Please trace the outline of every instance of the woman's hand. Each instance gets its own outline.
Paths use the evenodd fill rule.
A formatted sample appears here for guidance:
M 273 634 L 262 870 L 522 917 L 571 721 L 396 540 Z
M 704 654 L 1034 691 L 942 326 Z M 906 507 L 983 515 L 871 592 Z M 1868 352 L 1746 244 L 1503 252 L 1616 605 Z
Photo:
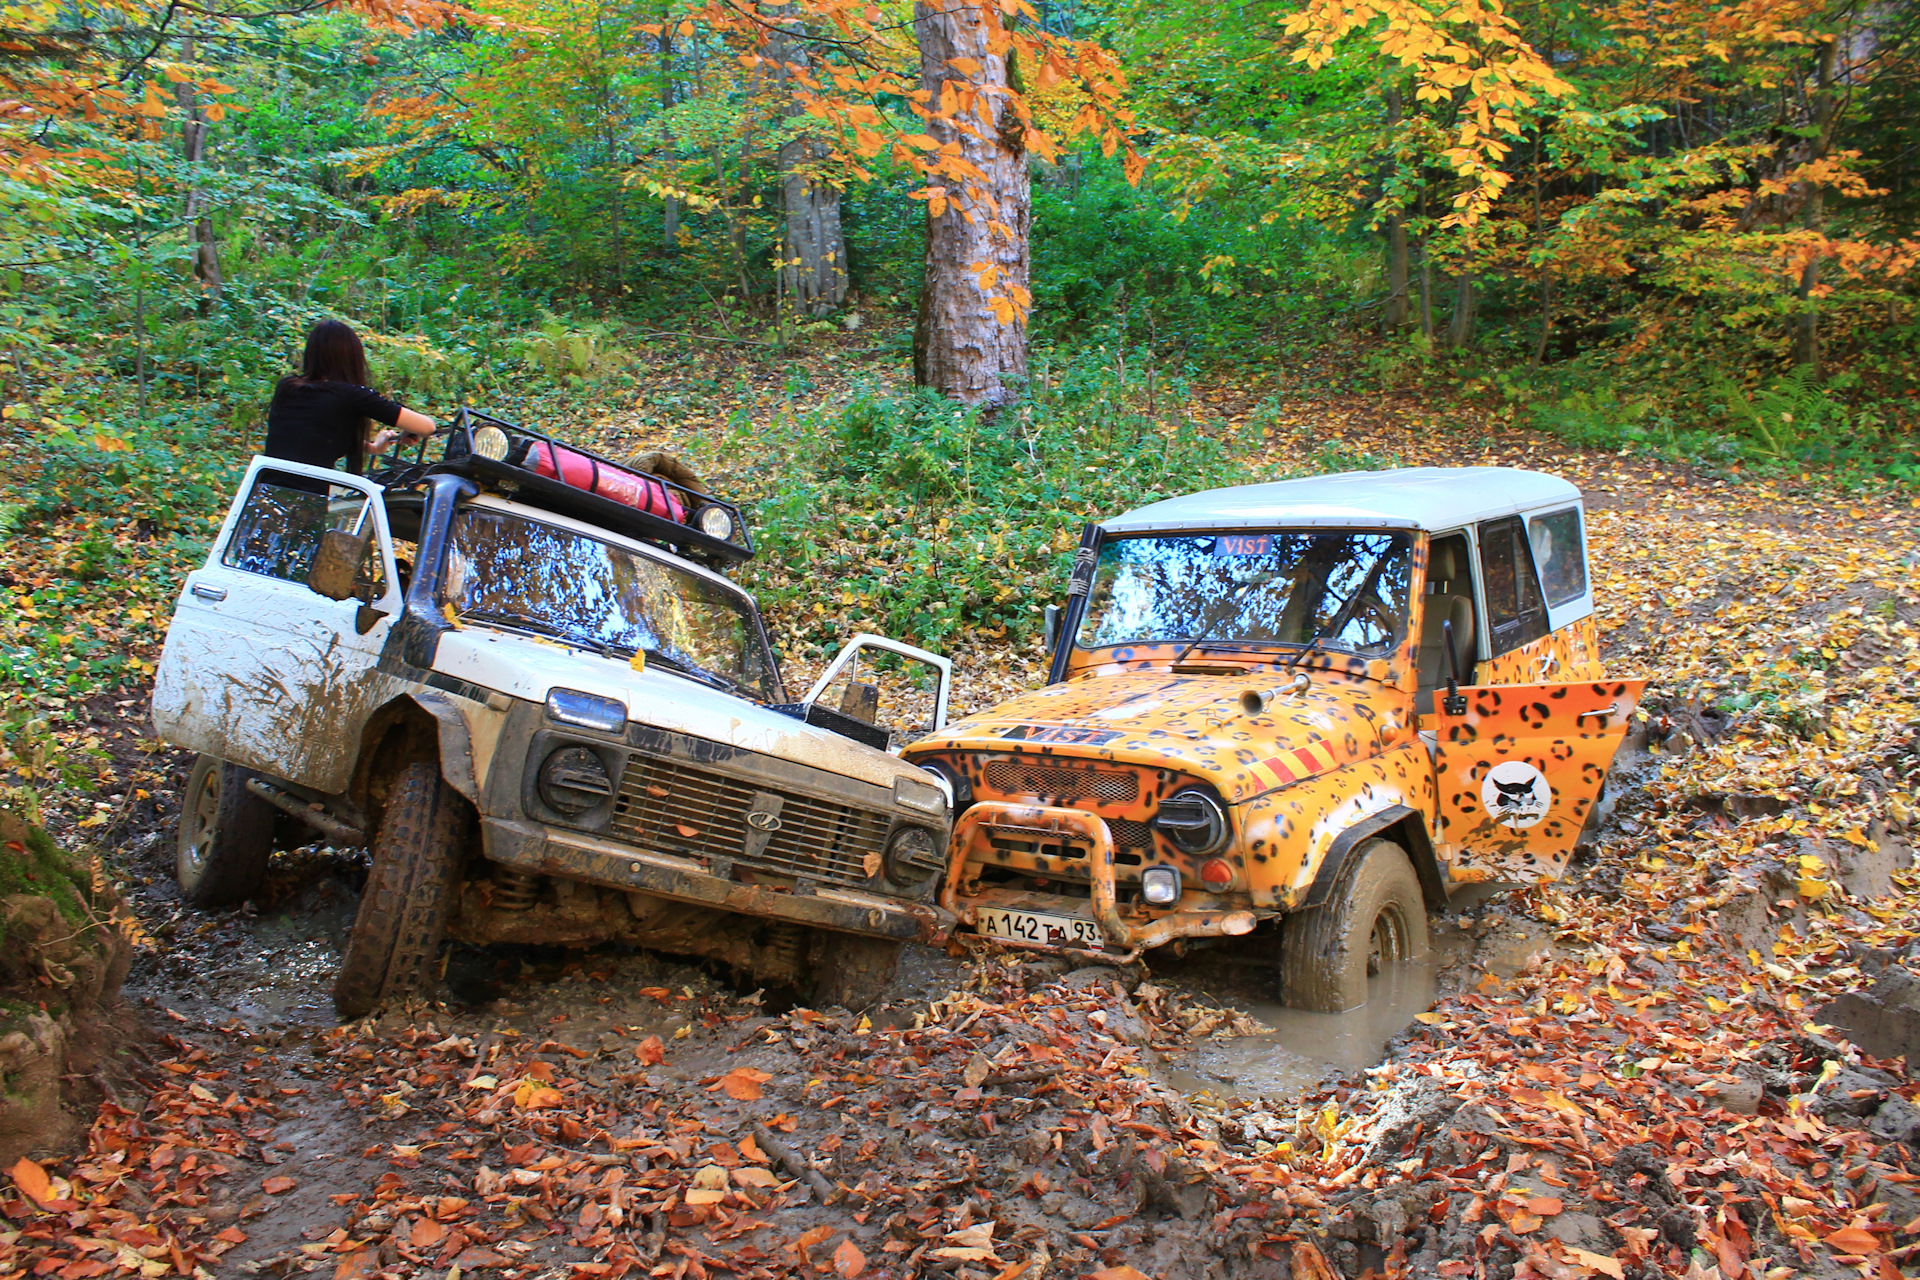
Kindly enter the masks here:
M 369 446 L 369 453 L 376 456 L 383 453 L 399 439 L 403 433 L 393 429 L 384 429 L 377 432 Z

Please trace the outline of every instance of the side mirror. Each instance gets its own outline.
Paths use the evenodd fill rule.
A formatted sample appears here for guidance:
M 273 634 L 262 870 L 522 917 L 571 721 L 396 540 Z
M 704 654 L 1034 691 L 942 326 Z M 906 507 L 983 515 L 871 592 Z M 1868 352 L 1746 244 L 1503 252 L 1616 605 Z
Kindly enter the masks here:
M 1459 676 L 1459 661 L 1451 619 L 1442 622 L 1442 640 L 1448 671 L 1447 692 L 1442 705 L 1444 714 L 1451 716 L 1463 716 L 1467 710 L 1467 700 L 1458 692 Z
M 360 567 L 366 560 L 373 538 L 372 529 L 363 533 L 346 530 L 329 530 L 323 533 L 309 566 L 307 583 L 313 591 L 331 600 L 343 601 L 354 597 L 356 580 Z
M 1049 604 L 1044 609 L 1044 630 L 1046 651 L 1050 654 L 1058 651 L 1063 614 L 1059 605 Z
M 878 721 L 880 689 L 877 683 L 857 680 L 850 680 L 842 696 L 839 709 L 842 714 L 867 724 L 874 724 Z

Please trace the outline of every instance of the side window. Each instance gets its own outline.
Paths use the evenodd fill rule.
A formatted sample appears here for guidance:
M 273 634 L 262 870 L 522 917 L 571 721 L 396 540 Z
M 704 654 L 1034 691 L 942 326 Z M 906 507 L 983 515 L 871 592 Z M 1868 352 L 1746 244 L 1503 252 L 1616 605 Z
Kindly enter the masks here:
M 1483 588 L 1489 623 L 1489 656 L 1497 656 L 1545 635 L 1549 628 L 1530 546 L 1518 516 L 1483 523 L 1480 528 L 1480 549 L 1484 580 Z
M 268 577 L 306 585 L 309 567 L 323 533 L 335 529 L 367 534 L 371 520 L 366 497 L 360 490 L 284 473 L 264 471 L 258 473 L 220 560 L 224 565 Z M 356 584 L 373 599 L 385 591 L 381 554 L 370 541 L 370 553 Z
M 1556 607 L 1581 597 L 1587 590 L 1586 565 L 1579 508 L 1569 508 L 1529 517 L 1527 535 L 1548 605 Z

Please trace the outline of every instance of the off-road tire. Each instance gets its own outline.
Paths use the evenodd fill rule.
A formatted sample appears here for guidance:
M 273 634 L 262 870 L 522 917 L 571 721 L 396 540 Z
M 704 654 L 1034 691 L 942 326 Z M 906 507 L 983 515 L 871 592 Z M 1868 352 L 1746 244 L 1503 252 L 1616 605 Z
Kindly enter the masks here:
M 877 1004 L 895 974 L 903 944 L 896 940 L 821 930 L 815 932 L 809 960 L 812 979 L 811 1003 L 820 1008 L 840 1006 L 856 1012 Z
M 334 987 L 335 1008 L 343 1019 L 357 1019 L 395 999 L 428 988 L 457 893 L 472 814 L 467 802 L 445 783 L 435 762 L 421 761 L 409 765 L 393 783 L 372 844 L 369 873 Z
M 253 771 L 200 754 L 194 766 L 181 808 L 176 859 L 176 878 L 183 896 L 196 906 L 212 908 L 234 905 L 256 894 L 264 878 L 272 850 L 277 809 L 266 800 L 246 789 L 246 781 L 258 775 Z
M 1368 978 L 1386 964 L 1423 957 L 1428 951 L 1427 915 L 1421 885 L 1412 864 L 1399 845 L 1383 839 L 1367 839 L 1351 852 L 1339 880 L 1324 904 L 1288 915 L 1282 922 L 1279 993 L 1282 1004 L 1303 1010 L 1337 1013 L 1360 1007 L 1367 1001 Z

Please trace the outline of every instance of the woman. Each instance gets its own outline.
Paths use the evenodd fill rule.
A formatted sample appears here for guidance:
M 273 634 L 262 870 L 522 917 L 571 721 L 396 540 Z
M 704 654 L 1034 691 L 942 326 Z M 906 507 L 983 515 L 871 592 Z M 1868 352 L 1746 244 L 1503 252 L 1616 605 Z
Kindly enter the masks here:
M 266 456 L 333 469 L 345 458 L 347 471 L 362 474 L 367 456 L 379 454 L 404 434 L 418 437 L 432 434 L 436 427 L 434 420 L 370 390 L 366 358 L 360 338 L 346 322 L 324 319 L 313 326 L 307 337 L 300 373 L 283 378 L 277 386 L 268 411 L 266 439 L 262 451 Z M 368 420 L 387 426 L 367 441 Z

